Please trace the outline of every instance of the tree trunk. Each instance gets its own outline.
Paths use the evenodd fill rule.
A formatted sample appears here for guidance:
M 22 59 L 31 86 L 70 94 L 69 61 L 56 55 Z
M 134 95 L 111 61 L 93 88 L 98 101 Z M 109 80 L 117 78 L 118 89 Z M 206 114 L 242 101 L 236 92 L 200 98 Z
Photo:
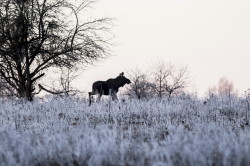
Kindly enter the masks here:
M 22 82 L 21 80 L 19 86 L 18 91 L 18 95 L 19 97 L 27 100 L 28 101 L 32 101 L 33 99 L 32 90 L 32 86 L 31 81 L 25 81 L 25 76 L 23 75 L 18 77 L 21 78 Z

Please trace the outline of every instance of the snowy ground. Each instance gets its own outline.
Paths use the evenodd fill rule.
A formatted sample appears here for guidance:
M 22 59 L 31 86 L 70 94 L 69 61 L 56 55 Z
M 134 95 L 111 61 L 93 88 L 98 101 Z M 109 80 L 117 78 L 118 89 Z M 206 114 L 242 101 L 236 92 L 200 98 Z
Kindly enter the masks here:
M 35 166 L 48 165 L 54 166 L 61 165 L 118 166 L 141 166 L 182 165 L 201 166 L 205 165 L 218 166 L 224 165 L 225 166 L 250 165 L 250 136 L 249 117 L 250 111 L 248 98 L 239 98 L 227 97 L 219 98 L 215 97 L 207 101 L 205 105 L 203 100 L 188 96 L 180 96 L 169 101 L 166 99 L 152 99 L 147 101 L 129 100 L 122 102 L 114 102 L 104 101 L 100 103 L 95 103 L 89 107 L 87 101 L 78 101 L 74 99 L 53 99 L 43 103 L 38 101 L 24 104 L 16 101 L 4 102 L 0 104 L 0 165 L 7 166 L 27 165 L 28 166 L 37 165 Z

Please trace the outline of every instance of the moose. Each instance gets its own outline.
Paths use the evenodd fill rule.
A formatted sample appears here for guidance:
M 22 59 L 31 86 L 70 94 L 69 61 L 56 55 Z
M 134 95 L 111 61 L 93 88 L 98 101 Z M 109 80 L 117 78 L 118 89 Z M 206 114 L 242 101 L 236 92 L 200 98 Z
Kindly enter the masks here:
M 92 88 L 92 92 L 89 92 L 89 105 L 91 105 L 91 96 L 94 95 L 98 95 L 98 102 L 101 99 L 102 95 L 111 95 L 112 99 L 113 100 L 117 100 L 117 93 L 119 88 L 124 86 L 125 84 L 129 84 L 132 82 L 124 76 L 124 72 L 121 72 L 119 76 L 113 79 L 109 79 L 106 81 L 97 81 L 93 83 Z

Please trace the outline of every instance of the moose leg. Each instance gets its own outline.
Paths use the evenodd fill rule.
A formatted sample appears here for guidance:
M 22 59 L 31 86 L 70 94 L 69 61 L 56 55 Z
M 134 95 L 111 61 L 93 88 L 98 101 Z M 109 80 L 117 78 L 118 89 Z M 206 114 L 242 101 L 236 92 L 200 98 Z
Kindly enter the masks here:
M 92 95 L 95 95 L 95 93 L 91 92 L 89 92 L 89 107 L 91 105 L 92 101 Z
M 89 92 L 89 104 L 90 106 L 93 100 L 93 97 L 92 96 L 97 94 L 94 92 Z
M 112 89 L 110 94 L 113 101 L 114 100 L 118 100 L 117 96 L 117 92 L 113 90 Z
M 103 93 L 98 91 L 95 92 L 95 93 L 97 96 L 97 102 L 100 102 L 101 98 Z
M 100 102 L 102 94 L 98 93 L 97 96 L 97 101 Z

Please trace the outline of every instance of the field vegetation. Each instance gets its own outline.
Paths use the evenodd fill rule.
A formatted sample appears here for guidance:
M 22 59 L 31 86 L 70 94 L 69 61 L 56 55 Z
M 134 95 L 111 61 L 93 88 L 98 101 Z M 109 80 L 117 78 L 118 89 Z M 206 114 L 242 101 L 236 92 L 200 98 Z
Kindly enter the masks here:
M 83 165 L 100 166 L 98 165 L 130 166 L 139 165 L 148 166 L 174 165 L 221 166 L 250 165 L 250 138 L 249 115 L 250 111 L 249 104 L 249 95 L 244 95 L 243 97 L 225 96 L 211 96 L 206 99 L 202 99 L 198 98 L 194 95 L 183 94 L 176 97 L 169 98 L 165 97 L 161 99 L 155 98 L 147 100 L 129 99 L 116 102 L 108 100 L 104 100 L 89 106 L 87 101 L 74 98 L 52 98 L 45 102 L 37 100 L 25 103 L 20 101 L 6 101 L 1 103 L 0 112 L 0 165 L 10 166 L 25 165 L 34 165 L 38 166 L 45 165 L 51 166 L 64 165 L 70 165 L 74 166 Z

